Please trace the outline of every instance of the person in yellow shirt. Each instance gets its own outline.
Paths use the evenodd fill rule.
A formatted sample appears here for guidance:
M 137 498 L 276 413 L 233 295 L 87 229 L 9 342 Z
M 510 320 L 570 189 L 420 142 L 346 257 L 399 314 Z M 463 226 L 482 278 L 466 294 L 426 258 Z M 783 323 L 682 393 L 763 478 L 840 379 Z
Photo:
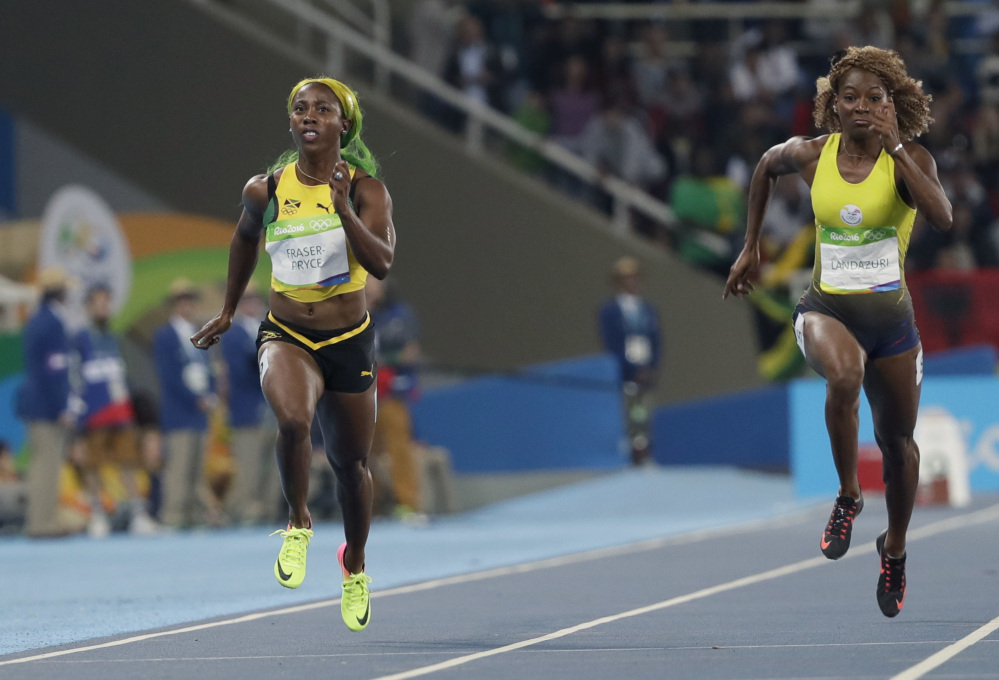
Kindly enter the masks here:
M 298 588 L 305 576 L 307 547 L 314 534 L 307 502 L 311 452 L 310 430 L 315 417 L 322 429 L 326 454 L 336 474 L 346 540 L 337 552 L 343 575 L 342 617 L 350 630 L 362 630 L 370 621 L 369 577 L 365 574 L 365 549 L 372 513 L 372 484 L 367 462 L 374 431 L 376 385 L 373 326 L 364 291 L 368 274 L 384 279 L 392 265 L 396 240 L 391 197 L 377 176 L 377 164 L 360 137 L 363 115 L 355 92 L 346 85 L 327 76 L 302 80 L 293 87 L 286 104 L 295 148 L 280 158 L 270 173 L 251 178 L 242 192 L 243 210 L 231 243 L 225 300 L 221 312 L 190 338 L 196 348 L 209 348 L 227 331 L 256 264 L 262 238 L 273 265 L 268 315 L 261 324 L 257 339 L 262 390 L 278 422 L 277 456 L 284 494 L 290 508 L 288 528 L 281 532 L 284 542 L 274 567 L 275 578 L 285 587 Z
M 831 132 L 815 138 L 795 137 L 768 150 L 759 161 L 750 184 L 747 230 L 744 248 L 732 266 L 722 295 L 743 297 L 753 290 L 752 280 L 760 264 L 760 232 L 768 202 L 779 176 L 799 173 L 810 186 L 816 229 L 816 254 L 812 280 L 794 311 L 795 336 L 809 366 L 827 380 L 825 419 L 841 488 L 820 543 L 823 554 L 837 560 L 849 547 L 854 518 L 863 510 L 863 499 L 857 476 L 859 396 L 863 388 L 872 410 L 876 441 L 882 451 L 889 527 L 875 542 L 882 562 L 876 598 L 883 614 L 893 618 L 904 606 L 906 537 L 918 481 L 919 451 L 913 438 L 922 380 L 922 351 L 910 296 L 904 280 L 904 260 L 917 210 L 936 229 L 947 230 L 952 226 L 952 208 L 940 184 L 934 158 L 913 139 L 929 129 L 929 97 L 907 73 L 899 54 L 873 47 L 850 47 L 835 60 L 828 75 L 818 80 L 814 112 L 816 125 Z

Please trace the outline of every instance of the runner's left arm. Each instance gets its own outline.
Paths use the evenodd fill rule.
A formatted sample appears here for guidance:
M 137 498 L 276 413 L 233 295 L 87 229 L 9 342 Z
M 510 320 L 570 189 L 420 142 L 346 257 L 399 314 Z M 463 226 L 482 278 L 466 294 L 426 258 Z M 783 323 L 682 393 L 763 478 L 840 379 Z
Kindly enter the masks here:
M 375 178 L 365 175 L 355 179 L 356 185 L 355 195 L 356 213 L 348 201 L 351 179 L 347 163 L 342 161 L 335 166 L 335 173 L 341 173 L 341 179 L 330 181 L 334 209 L 340 218 L 352 251 L 359 264 L 378 279 L 384 279 L 393 262 L 396 237 L 392 214 L 393 210 L 391 198 L 384 184 Z
M 894 156 L 896 167 L 901 173 L 905 191 L 901 192 L 903 197 L 910 199 L 906 202 L 916 208 L 935 229 L 946 232 L 953 226 L 952 207 L 939 181 L 936 164 L 931 154 L 922 146 L 914 142 L 907 142 Z

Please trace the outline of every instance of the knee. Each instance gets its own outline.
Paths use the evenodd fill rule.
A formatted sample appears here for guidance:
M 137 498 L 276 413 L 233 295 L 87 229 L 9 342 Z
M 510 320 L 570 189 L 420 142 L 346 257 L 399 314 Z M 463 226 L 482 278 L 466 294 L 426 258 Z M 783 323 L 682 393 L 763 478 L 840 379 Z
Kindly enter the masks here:
M 277 414 L 278 434 L 280 439 L 286 442 L 297 443 L 310 440 L 311 435 L 312 419 L 310 414 L 298 414 L 285 413 L 281 414 Z
M 346 486 L 355 486 L 361 483 L 369 474 L 368 470 L 367 457 L 355 460 L 345 462 L 336 460 L 332 457 L 328 457 L 331 465 L 340 483 Z
M 890 468 L 914 466 L 918 467 L 920 458 L 919 450 L 913 437 L 909 435 L 876 436 L 876 440 L 883 455 L 883 464 L 886 471 Z
M 829 397 L 835 400 L 852 404 L 858 400 L 863 383 L 864 375 L 863 366 L 840 366 L 831 370 L 827 369 L 826 373 L 827 385 L 827 393 Z

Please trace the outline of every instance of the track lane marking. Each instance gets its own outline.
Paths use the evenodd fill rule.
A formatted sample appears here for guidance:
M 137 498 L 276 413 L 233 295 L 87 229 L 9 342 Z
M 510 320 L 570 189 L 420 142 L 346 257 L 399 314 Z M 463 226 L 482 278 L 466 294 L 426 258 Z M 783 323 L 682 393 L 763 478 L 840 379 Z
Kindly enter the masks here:
M 744 532 L 791 525 L 802 522 L 807 516 L 815 513 L 816 507 L 795 510 L 784 516 L 747 521 L 739 524 L 697 530 L 675 536 L 655 538 L 622 545 L 595 549 L 567 555 L 437 579 L 373 592 L 371 598 L 376 598 L 407 594 L 444 587 L 573 564 L 648 551 L 668 546 L 694 543 Z M 267 617 L 293 614 L 340 604 L 340 597 L 301 605 L 245 615 L 229 619 L 134 636 L 113 641 L 0 661 L 0 667 L 10 665 L 48 659 L 83 652 L 113 647 L 152 639 L 252 621 Z
M 958 641 L 941 650 L 914 666 L 894 676 L 889 680 L 917 680 L 980 641 L 992 633 L 999 629 L 999 616 L 990 622 Z
M 379 676 L 372 680 L 406 680 L 453 668 L 479 660 L 533 646 L 606 624 L 662 610 L 747 586 L 753 585 L 810 569 L 829 562 L 823 555 L 699 590 L 694 592 L 616 614 L 603 617 L 552 632 L 544 635 L 503 646 L 458 657 L 442 662 L 397 673 Z M 990 521 L 999 518 L 999 504 L 981 510 L 940 521 L 908 532 L 908 540 L 917 540 L 948 531 Z M 840 561 L 874 553 L 875 547 L 868 545 L 863 548 L 852 550 L 842 557 Z M 974 637 L 981 629 L 967 638 Z M 922 676 L 913 676 L 912 680 Z
M 669 646 L 568 648 L 562 649 L 532 649 L 527 651 L 539 654 L 558 654 L 666 651 L 682 651 L 768 649 L 859 647 L 905 647 L 925 645 L 947 645 L 950 640 L 920 640 L 914 641 L 854 642 L 846 643 L 814 643 L 759 645 L 728 645 L 720 646 L 698 645 Z M 88 664 L 149 663 L 167 662 L 171 663 L 250 660 L 299 659 L 327 659 L 379 657 L 440 655 L 440 651 L 414 651 L 412 652 L 350 652 L 323 654 L 289 654 L 283 655 L 263 654 L 259 655 L 184 657 L 133 657 L 117 659 L 62 659 L 56 663 L 84 665 Z M 999 640 L 986 640 L 985 643 L 999 643 Z
M 385 597 L 416 592 L 515 574 L 656 549 L 662 547 L 700 542 L 750 530 L 760 530 L 799 523 L 807 516 L 815 513 L 816 507 L 796 511 L 775 519 L 755 520 L 736 525 L 699 530 L 676 536 L 651 539 L 621 546 L 602 548 L 569 555 L 438 579 L 372 593 L 372 597 Z M 152 639 L 259 620 L 265 618 L 309 611 L 339 604 L 340 599 L 336 598 L 281 609 L 249 614 L 229 619 L 139 635 L 108 642 L 0 661 L 0 667 L 55 658 L 72 654 L 114 647 Z M 916 540 L 949 530 L 986 522 L 999 517 L 999 504 L 978 511 L 934 523 L 908 533 L 909 540 Z M 824 557 L 817 557 L 764 573 L 782 572 L 797 565 L 816 562 L 806 568 L 827 562 Z M 840 559 L 846 559 L 874 552 L 874 547 L 857 548 Z M 759 574 L 730 582 L 746 585 L 743 581 L 759 577 Z M 398 676 L 392 675 L 373 679 L 382 680 L 399 677 L 417 677 L 413 675 Z M 728 584 L 723 584 L 697 593 L 716 589 Z M 693 594 L 672 599 L 690 598 Z

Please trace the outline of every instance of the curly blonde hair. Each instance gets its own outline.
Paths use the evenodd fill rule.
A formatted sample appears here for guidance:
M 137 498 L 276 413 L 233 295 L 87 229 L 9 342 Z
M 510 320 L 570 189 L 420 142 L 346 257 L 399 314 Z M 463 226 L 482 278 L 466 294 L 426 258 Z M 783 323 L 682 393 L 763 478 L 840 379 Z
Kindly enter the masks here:
M 835 98 L 844 77 L 851 69 L 858 68 L 871 72 L 883 81 L 894 102 L 898 120 L 899 135 L 902 140 L 910 140 L 927 131 L 933 119 L 930 115 L 931 96 L 923 91 L 921 82 L 908 76 L 904 62 L 897 52 L 871 46 L 855 47 L 850 46 L 838 58 L 834 58 L 829 74 L 816 80 L 817 94 L 814 102 L 813 119 L 817 127 L 837 133 L 842 130 L 838 116 L 833 109 Z

